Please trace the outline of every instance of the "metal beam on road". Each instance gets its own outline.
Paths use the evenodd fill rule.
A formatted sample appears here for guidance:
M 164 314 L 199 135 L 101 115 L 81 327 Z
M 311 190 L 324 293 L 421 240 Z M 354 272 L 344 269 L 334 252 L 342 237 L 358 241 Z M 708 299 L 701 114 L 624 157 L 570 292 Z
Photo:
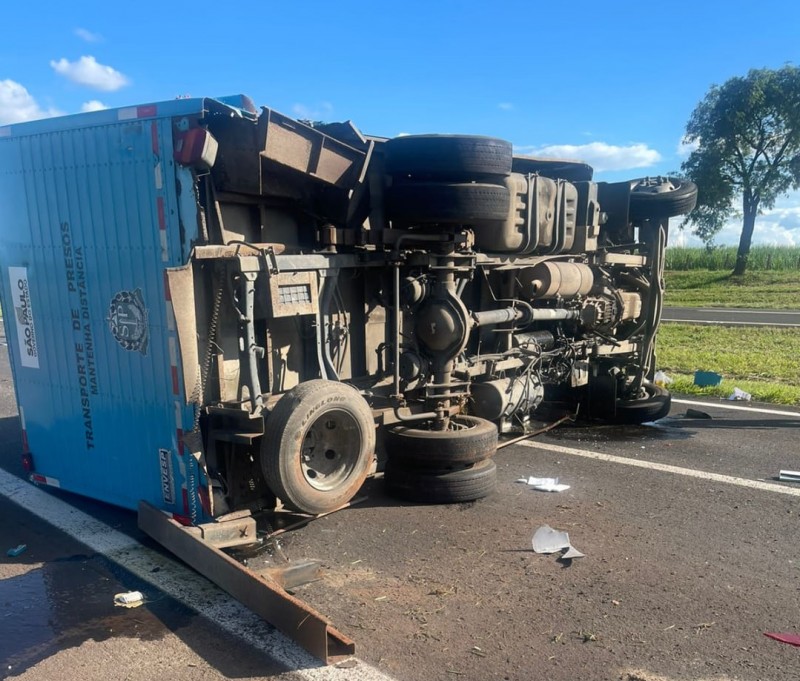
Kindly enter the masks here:
M 197 612 L 234 637 L 287 667 L 300 678 L 310 681 L 393 681 L 389 676 L 362 661 L 355 668 L 341 669 L 330 666 L 323 666 L 311 655 L 268 624 L 260 617 L 226 594 L 208 580 L 171 557 L 144 546 L 136 539 L 119 531 L 83 512 L 66 502 L 0 468 L 0 493 L 26 511 L 40 518 L 123 568 L 145 582 Z

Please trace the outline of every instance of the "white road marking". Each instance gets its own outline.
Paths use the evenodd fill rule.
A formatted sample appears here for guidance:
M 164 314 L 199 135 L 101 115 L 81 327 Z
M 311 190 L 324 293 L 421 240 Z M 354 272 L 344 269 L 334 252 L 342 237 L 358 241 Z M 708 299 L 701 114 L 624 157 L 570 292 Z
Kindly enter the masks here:
M 800 412 L 795 412 L 778 410 L 737 405 L 733 404 L 718 403 L 714 403 L 672 398 L 672 403 L 684 404 L 709 408 L 716 408 L 757 413 L 770 414 L 780 416 L 784 416 L 800 418 Z
M 520 445 L 542 450 L 566 454 L 608 462 L 621 464 L 718 482 L 764 491 L 772 492 L 800 497 L 800 488 L 753 480 L 664 464 L 574 448 L 528 441 L 522 441 Z
M 363 662 L 351 669 L 320 666 L 320 662 L 212 583 L 173 559 L 144 546 L 135 539 L 116 530 L 44 491 L 0 469 L 0 494 L 84 544 L 94 551 L 102 554 L 139 578 L 198 612 L 224 630 L 284 665 L 300 677 L 312 681 L 393 681 L 390 677 Z
M 713 309 L 697 309 L 698 312 L 709 313 L 717 313 L 726 312 L 732 314 L 755 314 L 796 315 L 800 315 L 800 311 L 783 311 L 761 310 L 747 310 L 735 308 L 715 308 Z
M 681 323 L 690 323 L 702 325 L 722 325 L 745 326 L 759 326 L 782 327 L 800 327 L 800 324 L 794 323 L 753 322 L 738 321 L 734 320 L 720 321 L 711 321 L 695 319 L 677 319 L 664 316 L 661 320 L 662 322 Z

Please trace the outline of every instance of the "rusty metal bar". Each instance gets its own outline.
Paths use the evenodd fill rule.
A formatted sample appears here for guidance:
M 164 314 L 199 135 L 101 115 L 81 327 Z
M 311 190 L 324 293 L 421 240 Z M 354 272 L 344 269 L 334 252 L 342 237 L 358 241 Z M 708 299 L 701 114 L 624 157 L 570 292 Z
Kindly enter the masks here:
M 331 664 L 353 655 L 355 651 L 355 645 L 353 641 L 334 628 L 326 618 L 298 599 L 288 593 L 272 579 L 254 573 L 212 545 L 204 541 L 195 528 L 182 526 L 166 514 L 142 500 L 139 505 L 138 520 L 139 528 L 192 567 L 326 664 Z

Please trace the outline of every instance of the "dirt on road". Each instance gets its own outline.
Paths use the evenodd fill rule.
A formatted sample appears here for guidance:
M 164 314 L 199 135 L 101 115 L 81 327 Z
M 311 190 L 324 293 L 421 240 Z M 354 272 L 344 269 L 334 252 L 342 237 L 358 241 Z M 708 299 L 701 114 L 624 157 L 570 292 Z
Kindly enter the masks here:
M 297 589 L 297 594 L 329 617 L 358 643 L 358 656 L 405 681 L 453 680 L 618 679 L 629 681 L 760 679 L 774 681 L 796 679 L 800 673 L 800 651 L 762 636 L 768 630 L 795 630 L 800 619 L 798 552 L 792 538 L 796 531 L 798 498 L 651 470 L 633 468 L 514 446 L 497 454 L 500 484 L 495 496 L 475 503 L 446 506 L 420 506 L 397 502 L 383 495 L 380 479 L 369 484 L 365 503 L 320 520 L 282 539 L 287 557 L 315 557 L 324 561 L 325 579 Z M 713 448 L 723 457 L 727 432 L 676 420 L 659 428 L 643 427 L 625 430 L 571 428 L 555 433 L 547 441 L 639 458 L 689 459 L 698 447 Z M 532 533 L 543 523 L 569 532 L 572 543 L 587 556 L 570 562 L 532 552 Z M 532 491 L 515 480 L 526 475 L 557 475 L 572 488 L 560 494 Z

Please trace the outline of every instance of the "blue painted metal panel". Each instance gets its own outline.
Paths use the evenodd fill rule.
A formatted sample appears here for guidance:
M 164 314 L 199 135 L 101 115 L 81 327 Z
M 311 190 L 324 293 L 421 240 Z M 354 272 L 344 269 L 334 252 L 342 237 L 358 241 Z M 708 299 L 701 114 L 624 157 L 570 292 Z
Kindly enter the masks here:
M 0 135 L 0 291 L 18 400 L 37 473 L 59 482 L 62 488 L 132 509 L 142 498 L 160 507 L 197 518 L 203 515 L 197 493 L 201 478 L 195 461 L 182 445 L 181 433 L 193 427 L 193 408 L 185 403 L 174 322 L 164 275 L 165 268 L 185 264 L 196 230 L 190 171 L 176 166 L 172 158 L 173 117 L 195 114 L 222 103 L 199 99 L 181 100 L 134 109 L 142 117 L 132 118 L 130 110 L 106 111 L 7 127 Z

